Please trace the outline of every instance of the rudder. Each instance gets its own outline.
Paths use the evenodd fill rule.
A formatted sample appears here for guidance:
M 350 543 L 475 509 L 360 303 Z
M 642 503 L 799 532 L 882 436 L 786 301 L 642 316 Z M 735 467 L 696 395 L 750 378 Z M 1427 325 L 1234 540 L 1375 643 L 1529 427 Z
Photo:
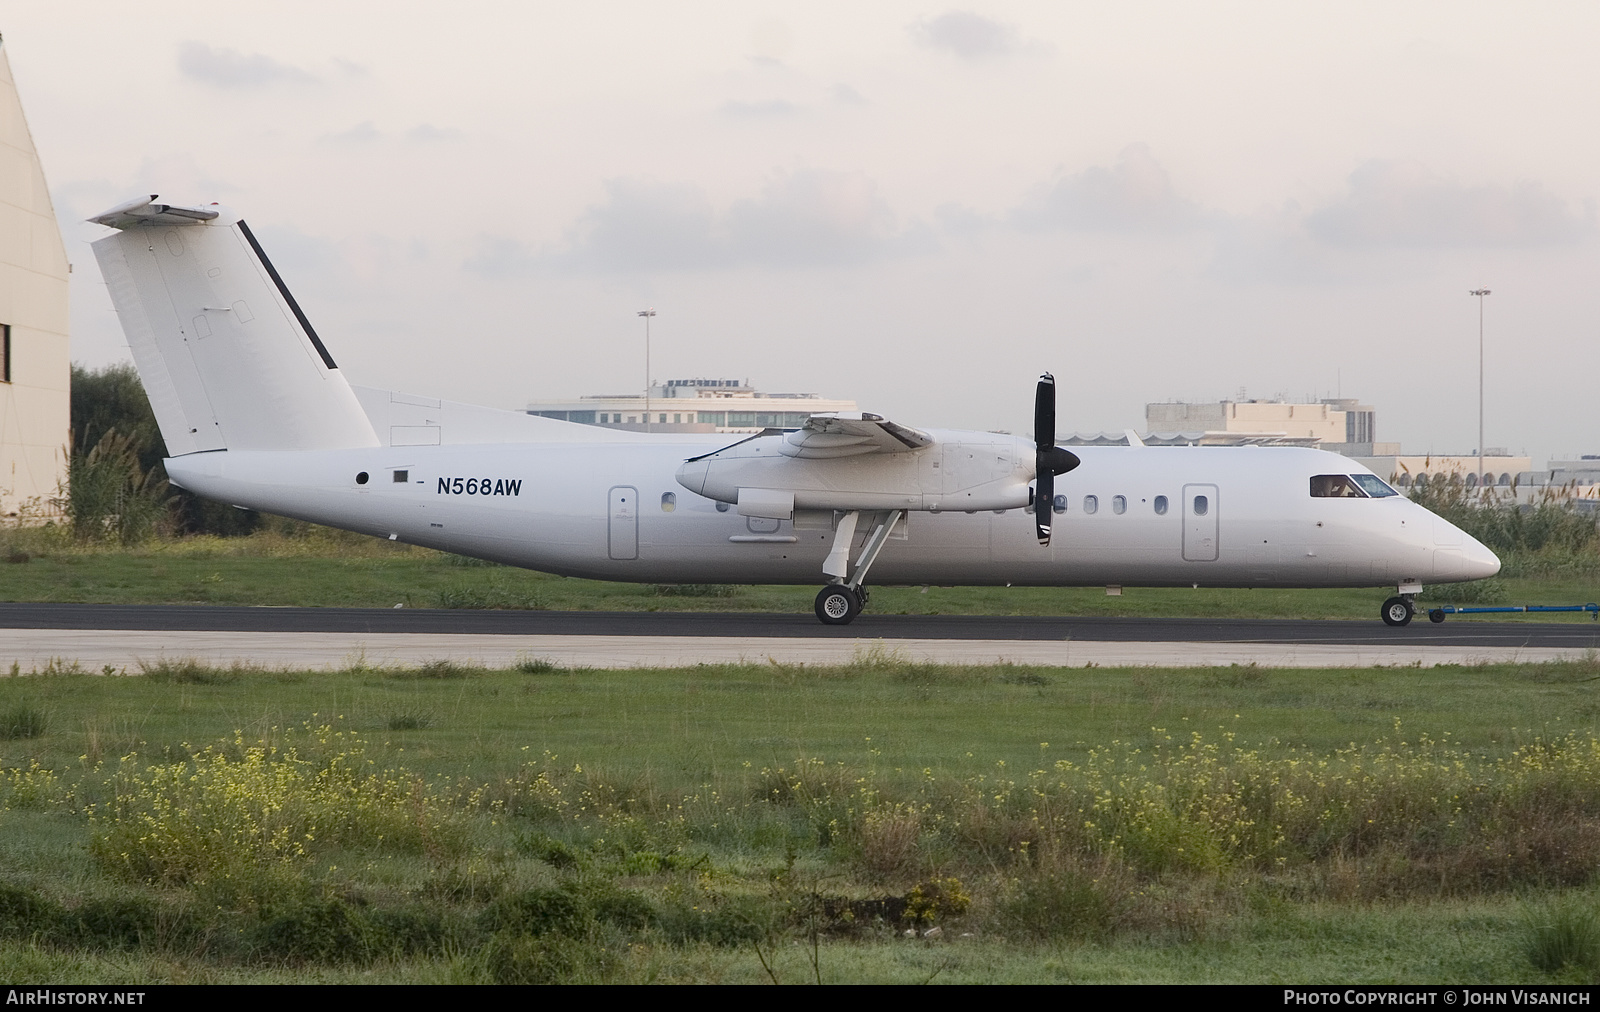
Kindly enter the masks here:
M 222 207 L 188 208 L 154 203 L 154 196 L 114 208 L 90 220 L 119 230 L 92 243 L 170 455 L 221 449 L 329 449 L 379 445 L 378 439 L 357 398 L 243 220 Z

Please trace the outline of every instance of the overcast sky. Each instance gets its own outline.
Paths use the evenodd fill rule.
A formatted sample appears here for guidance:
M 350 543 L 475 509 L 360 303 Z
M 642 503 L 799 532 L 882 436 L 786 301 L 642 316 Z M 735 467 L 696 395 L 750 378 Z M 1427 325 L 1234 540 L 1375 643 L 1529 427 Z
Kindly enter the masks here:
M 1600 451 L 1600 235 L 1595 214 L 1600 178 L 1600 5 L 1581 3 L 895 3 L 458 3 L 0 0 L 0 27 L 74 262 L 74 359 L 95 366 L 129 358 L 87 243 L 103 231 L 80 220 L 140 192 L 181 203 L 223 202 L 244 213 L 351 381 L 512 408 L 535 398 L 638 390 L 643 383 L 642 307 L 654 306 L 653 375 L 749 377 L 760 389 L 842 396 L 911 424 L 1026 430 L 1037 372 L 1058 375 L 1062 430 L 1141 429 L 1147 400 L 1351 395 L 1377 406 L 1379 435 L 1414 452 L 1470 451 L 1477 435 L 1477 287 L 1488 286 L 1488 443 L 1543 456 Z

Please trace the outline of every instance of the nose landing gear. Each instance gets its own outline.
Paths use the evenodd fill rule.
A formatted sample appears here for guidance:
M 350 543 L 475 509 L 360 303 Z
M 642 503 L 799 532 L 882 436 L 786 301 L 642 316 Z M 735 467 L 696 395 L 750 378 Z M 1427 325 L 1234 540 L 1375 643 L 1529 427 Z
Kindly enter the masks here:
M 1409 624 L 1415 613 L 1415 607 L 1413 599 L 1409 596 L 1403 596 L 1397 595 L 1386 600 L 1381 607 L 1380 612 L 1381 617 L 1385 624 L 1392 627 L 1402 627 Z

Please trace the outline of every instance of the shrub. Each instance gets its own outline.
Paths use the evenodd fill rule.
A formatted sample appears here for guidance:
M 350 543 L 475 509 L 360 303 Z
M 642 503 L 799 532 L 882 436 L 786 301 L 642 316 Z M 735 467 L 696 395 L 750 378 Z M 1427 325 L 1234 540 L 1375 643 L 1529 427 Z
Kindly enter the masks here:
M 0 937 L 11 938 L 48 938 L 56 929 L 61 917 L 60 905 L 32 890 L 9 884 L 0 884 Z
M 599 979 L 612 962 L 605 951 L 599 947 L 560 934 L 535 936 L 508 933 L 495 935 L 486 947 L 485 958 L 490 977 L 499 984 L 545 984 L 568 983 Z
M 125 545 L 145 540 L 155 532 L 156 524 L 167 515 L 173 500 L 168 494 L 168 482 L 156 476 L 154 468 L 145 471 L 139 460 L 139 445 L 131 438 L 112 429 L 106 431 L 91 450 L 73 453 L 69 462 L 68 478 L 62 501 L 74 535 L 80 541 L 116 540 Z
M 1111 889 L 1078 867 L 1068 866 L 1040 870 L 1032 869 L 1011 881 L 997 907 L 996 914 L 997 926 L 1008 936 L 1041 940 L 1091 940 L 1107 936 L 1113 929 L 1117 903 Z
M 591 913 L 577 896 L 567 889 L 535 889 L 503 897 L 490 905 L 481 915 L 478 923 L 483 930 L 493 933 L 512 933 L 535 936 L 554 933 L 572 936 L 583 934 L 590 923 Z
M 302 863 L 326 847 L 446 856 L 465 847 L 465 828 L 458 814 L 420 780 L 400 768 L 371 773 L 362 740 L 327 727 L 307 728 L 302 735 L 284 734 L 284 744 L 248 743 L 240 736 L 223 745 L 211 745 L 183 761 L 141 767 L 137 755 L 124 756 L 110 785 L 113 799 L 92 813 L 91 853 L 104 867 L 139 880 L 179 883 L 225 878 L 244 880 L 266 868 Z
M 270 958 L 297 961 L 317 961 L 333 963 L 366 961 L 374 955 L 374 941 L 372 926 L 362 912 L 339 898 L 308 899 L 265 916 L 253 933 L 252 948 L 256 954 Z
M 152 947 L 188 939 L 197 933 L 197 926 L 187 911 L 169 910 L 148 897 L 90 898 L 74 909 L 68 910 L 62 916 L 60 934 L 65 941 L 78 946 L 127 950 L 147 946 Z

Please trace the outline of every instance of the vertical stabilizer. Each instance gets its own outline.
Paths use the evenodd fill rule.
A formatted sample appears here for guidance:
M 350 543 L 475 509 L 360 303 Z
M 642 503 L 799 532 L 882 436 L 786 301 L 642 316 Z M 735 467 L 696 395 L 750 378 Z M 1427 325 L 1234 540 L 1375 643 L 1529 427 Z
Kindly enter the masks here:
M 221 449 L 330 449 L 379 445 L 371 424 L 342 374 L 243 220 L 220 206 L 190 207 L 158 204 L 154 196 L 128 202 L 90 220 L 119 230 L 92 243 L 170 455 Z

